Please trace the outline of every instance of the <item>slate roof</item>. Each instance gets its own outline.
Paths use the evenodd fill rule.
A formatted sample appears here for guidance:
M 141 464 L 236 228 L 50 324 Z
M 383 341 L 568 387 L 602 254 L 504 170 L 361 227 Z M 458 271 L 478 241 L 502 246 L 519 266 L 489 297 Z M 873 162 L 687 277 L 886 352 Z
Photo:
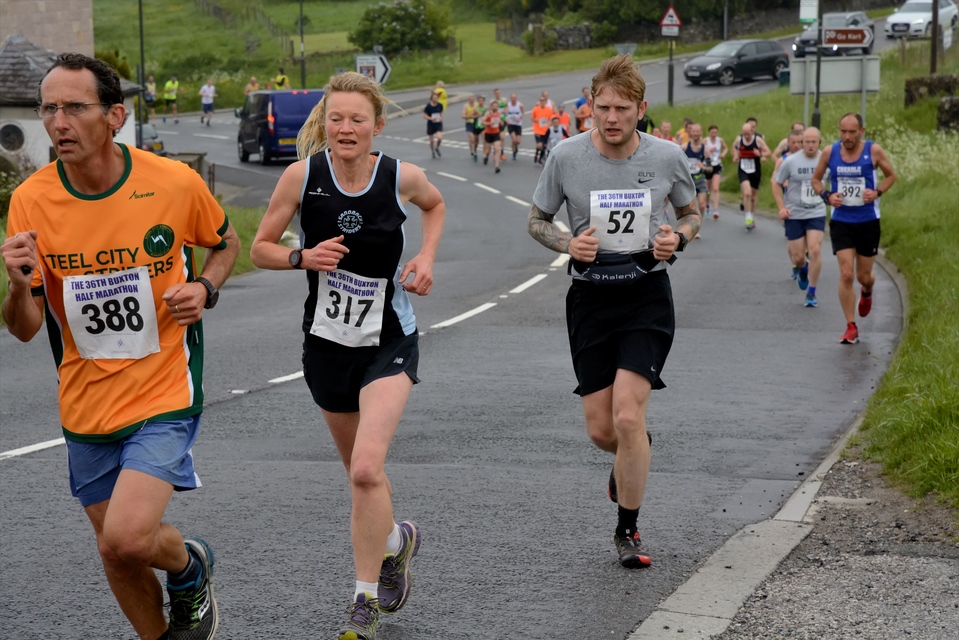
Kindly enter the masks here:
M 20 35 L 10 35 L 0 47 L 0 105 L 13 106 L 35 106 L 37 102 L 37 90 L 40 82 L 57 57 L 57 53 L 32 43 Z M 121 78 L 121 86 L 125 96 L 136 95 L 140 89 L 139 85 Z

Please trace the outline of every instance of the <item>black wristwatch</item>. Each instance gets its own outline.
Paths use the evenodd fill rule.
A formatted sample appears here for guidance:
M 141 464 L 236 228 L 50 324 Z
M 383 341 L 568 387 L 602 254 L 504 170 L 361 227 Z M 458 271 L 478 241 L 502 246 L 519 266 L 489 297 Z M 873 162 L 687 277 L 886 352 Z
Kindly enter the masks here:
M 302 253 L 300 249 L 294 249 L 289 255 L 288 259 L 290 264 L 292 268 L 297 269 L 302 269 Z
M 674 233 L 680 238 L 680 242 L 678 246 L 675 250 L 676 252 L 680 252 L 684 251 L 688 243 L 687 237 L 682 233 L 678 231 Z
M 207 290 L 207 298 L 204 307 L 206 309 L 212 309 L 217 304 L 219 293 L 216 287 L 207 279 L 203 277 L 199 277 L 194 281 L 203 285 Z

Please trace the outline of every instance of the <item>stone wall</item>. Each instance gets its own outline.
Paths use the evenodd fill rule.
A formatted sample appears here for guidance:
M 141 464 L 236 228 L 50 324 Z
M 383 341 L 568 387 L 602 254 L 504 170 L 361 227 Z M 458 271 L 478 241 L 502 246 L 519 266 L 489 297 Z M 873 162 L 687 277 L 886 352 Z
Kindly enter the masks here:
M 57 52 L 77 52 L 90 56 L 94 56 L 93 11 L 92 0 L 1 0 L 0 5 L 0 42 L 12 35 L 21 35 L 36 44 Z
M 905 82 L 905 107 L 911 106 L 930 97 L 946 95 L 956 97 L 959 93 L 959 75 L 939 75 L 922 77 L 907 78 Z

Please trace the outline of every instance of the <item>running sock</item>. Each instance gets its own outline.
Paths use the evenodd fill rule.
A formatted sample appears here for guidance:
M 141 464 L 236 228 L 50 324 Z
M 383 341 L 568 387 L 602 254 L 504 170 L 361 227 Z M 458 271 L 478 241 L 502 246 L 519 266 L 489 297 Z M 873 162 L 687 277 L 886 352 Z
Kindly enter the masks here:
M 872 294 L 872 291 L 867 291 L 863 288 L 862 290 L 861 288 L 861 296 L 865 298 L 870 298 Z
M 386 555 L 395 555 L 400 549 L 402 541 L 402 534 L 398 524 L 394 523 L 393 529 L 389 535 L 386 542 Z
M 370 583 L 357 580 L 354 595 L 354 602 L 357 602 L 359 594 L 365 594 L 369 598 L 378 598 L 378 583 Z
M 816 287 L 810 285 L 807 290 L 807 296 L 815 297 L 816 289 Z
M 187 549 L 189 560 L 187 566 L 179 573 L 168 573 L 168 585 L 172 587 L 183 587 L 198 581 L 201 576 L 202 567 L 200 563 L 194 556 L 188 547 Z
M 638 513 L 640 509 L 627 509 L 618 505 L 618 523 L 616 529 L 616 535 L 622 537 L 631 537 L 637 530 Z

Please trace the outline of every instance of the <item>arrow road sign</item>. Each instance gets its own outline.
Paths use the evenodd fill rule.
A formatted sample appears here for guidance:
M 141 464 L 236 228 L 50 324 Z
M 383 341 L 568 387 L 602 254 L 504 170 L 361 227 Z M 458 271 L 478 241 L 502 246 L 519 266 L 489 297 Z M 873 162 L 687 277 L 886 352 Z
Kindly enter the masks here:
M 673 6 L 670 6 L 660 23 L 660 27 L 679 27 L 683 25 Z
M 359 54 L 355 56 L 355 68 L 356 72 L 372 77 L 377 80 L 380 84 L 385 84 L 391 72 L 391 67 L 384 55 L 374 54 Z
M 863 48 L 868 47 L 873 39 L 873 33 L 871 29 L 867 28 L 840 28 L 838 29 L 824 29 L 823 34 L 823 46 L 829 46 Z

